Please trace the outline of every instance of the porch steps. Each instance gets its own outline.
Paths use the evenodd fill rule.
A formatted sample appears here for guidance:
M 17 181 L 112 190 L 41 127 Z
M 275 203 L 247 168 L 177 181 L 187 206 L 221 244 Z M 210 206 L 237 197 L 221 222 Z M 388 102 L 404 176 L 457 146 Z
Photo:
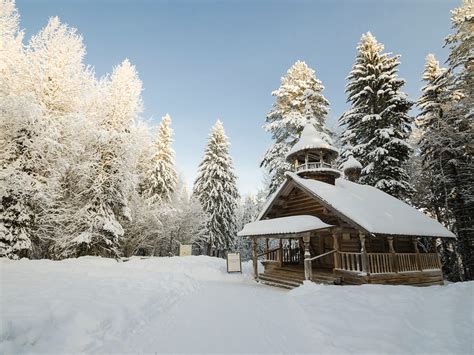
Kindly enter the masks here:
M 301 281 L 300 283 L 299 281 L 282 278 L 278 276 L 274 276 L 270 275 L 264 273 L 264 274 L 259 275 L 259 280 L 263 283 L 269 285 L 288 289 L 292 289 L 300 286 L 304 283 Z
M 288 289 L 292 289 L 298 287 L 302 285 L 305 278 L 304 274 L 301 270 L 297 270 L 289 268 L 281 267 L 272 267 L 266 269 L 264 273 L 259 275 L 259 280 L 263 283 Z M 313 270 L 313 277 L 312 281 L 317 283 L 326 284 L 341 284 L 341 278 L 333 275 L 329 273 L 320 273 Z

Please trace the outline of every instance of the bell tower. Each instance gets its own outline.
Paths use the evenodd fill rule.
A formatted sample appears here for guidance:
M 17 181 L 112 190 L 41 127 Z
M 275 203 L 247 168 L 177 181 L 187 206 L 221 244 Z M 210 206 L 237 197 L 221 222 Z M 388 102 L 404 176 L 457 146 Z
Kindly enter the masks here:
M 335 162 L 339 154 L 338 149 L 330 143 L 323 139 L 322 134 L 318 132 L 312 123 L 308 121 L 303 129 L 299 139 L 286 155 L 287 161 L 293 165 L 295 173 L 304 178 L 319 180 L 334 185 L 335 179 L 341 176 L 341 172 L 337 168 Z

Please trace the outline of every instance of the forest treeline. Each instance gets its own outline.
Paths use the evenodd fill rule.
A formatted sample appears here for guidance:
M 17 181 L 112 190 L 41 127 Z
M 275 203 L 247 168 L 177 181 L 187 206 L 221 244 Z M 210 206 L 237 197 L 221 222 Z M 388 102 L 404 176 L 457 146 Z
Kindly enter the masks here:
M 163 117 L 158 127 L 152 127 L 142 119 L 142 84 L 135 67 L 126 59 L 112 70 L 111 74 L 98 78 L 91 67 L 83 62 L 86 53 L 82 35 L 53 16 L 43 29 L 26 41 L 20 27 L 20 17 L 13 0 L 0 0 L 0 256 L 59 259 L 87 255 L 114 257 L 137 255 L 169 256 L 178 254 L 180 243 L 193 244 L 195 253 L 223 256 L 228 250 L 240 250 L 245 258 L 249 256 L 249 241 L 235 236 L 245 223 L 255 220 L 266 197 L 277 188 L 292 167 L 285 159 L 286 153 L 295 142 L 306 122 L 310 120 L 328 141 L 334 140 L 341 150 L 340 165 L 350 159 L 362 165 L 360 183 L 372 185 L 410 204 L 436 219 L 458 235 L 455 241 L 442 241 L 440 245 L 445 275 L 452 280 L 474 279 L 473 248 L 474 244 L 473 89 L 474 56 L 473 52 L 474 3 L 467 0 L 451 13 L 452 33 L 445 40 L 449 55 L 443 68 L 432 54 L 427 54 L 420 97 L 413 101 L 402 91 L 406 81 L 398 77 L 399 55 L 391 55 L 370 32 L 362 34 L 352 69 L 347 78 L 346 94 L 349 107 L 339 118 L 340 134 L 328 130 L 325 124 L 330 104 L 323 94 L 324 86 L 304 61 L 297 61 L 281 79 L 281 86 L 272 93 L 275 101 L 264 123 L 264 129 L 271 134 L 272 144 L 265 153 L 261 163 L 266 173 L 266 187 L 256 195 L 239 196 L 229 145 L 222 122 L 217 121 L 211 129 L 192 191 L 188 192 L 182 178 L 177 173 L 174 161 L 172 121 L 168 114 Z

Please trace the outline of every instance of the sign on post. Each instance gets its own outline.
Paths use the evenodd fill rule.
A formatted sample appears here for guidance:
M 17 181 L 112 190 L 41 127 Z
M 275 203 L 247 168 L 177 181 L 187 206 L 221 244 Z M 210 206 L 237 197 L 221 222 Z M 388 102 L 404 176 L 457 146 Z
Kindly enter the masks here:
M 234 272 L 238 272 L 242 273 L 242 271 L 241 258 L 240 253 L 228 253 L 227 256 L 227 272 L 229 273 Z
M 191 256 L 192 254 L 192 245 L 180 244 L 180 251 L 179 255 L 182 256 Z

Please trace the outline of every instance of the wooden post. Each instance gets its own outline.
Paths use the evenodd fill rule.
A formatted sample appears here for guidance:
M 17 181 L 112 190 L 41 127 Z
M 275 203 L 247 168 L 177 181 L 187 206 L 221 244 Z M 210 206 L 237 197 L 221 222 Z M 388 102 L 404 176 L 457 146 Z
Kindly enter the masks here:
M 265 252 L 268 253 L 269 249 L 269 238 L 266 238 L 265 241 Z M 265 258 L 268 259 L 268 255 L 267 253 Z
M 442 269 L 442 265 L 439 253 L 438 254 L 437 243 L 437 238 L 433 238 L 432 240 L 432 244 L 433 252 L 434 253 L 437 255 L 438 266 L 441 270 Z
M 292 239 L 288 238 L 288 260 L 290 263 L 294 260 L 291 260 L 291 240 Z
M 333 238 L 333 247 L 336 251 L 334 254 L 334 268 L 336 269 L 340 269 L 340 265 L 339 248 L 339 244 L 338 235 L 334 230 L 332 234 Z
M 393 272 L 397 273 L 398 271 L 398 263 L 396 258 L 396 254 L 394 248 L 393 241 L 393 237 L 389 237 L 387 238 L 389 247 L 389 252 L 391 253 L 392 259 L 392 266 Z
M 305 155 L 305 168 L 307 171 L 308 167 L 308 153 L 306 150 Z
M 305 280 L 312 280 L 312 268 L 311 261 L 309 260 L 305 260 L 311 258 L 310 249 L 309 250 L 310 242 L 310 233 L 307 233 L 307 234 L 303 236 L 304 248 L 304 262 Z
M 283 265 L 283 245 L 282 238 L 279 238 L 279 251 L 278 256 L 279 266 L 282 267 Z
M 304 264 L 304 245 L 303 238 L 299 238 L 298 240 L 299 254 L 299 265 Z
M 252 239 L 252 250 L 253 268 L 253 273 L 254 279 L 258 280 L 258 270 L 257 251 L 257 239 L 258 238 L 254 237 Z
M 416 254 L 416 258 L 417 268 L 418 270 L 422 271 L 422 269 L 420 257 L 418 245 L 418 238 L 414 237 L 412 240 L 414 248 Z
M 368 269 L 368 265 L 367 260 L 368 262 L 366 247 L 365 243 L 366 239 L 366 238 L 365 234 L 361 233 L 359 233 L 359 236 L 361 244 L 361 255 L 362 271 L 368 274 L 369 270 Z

